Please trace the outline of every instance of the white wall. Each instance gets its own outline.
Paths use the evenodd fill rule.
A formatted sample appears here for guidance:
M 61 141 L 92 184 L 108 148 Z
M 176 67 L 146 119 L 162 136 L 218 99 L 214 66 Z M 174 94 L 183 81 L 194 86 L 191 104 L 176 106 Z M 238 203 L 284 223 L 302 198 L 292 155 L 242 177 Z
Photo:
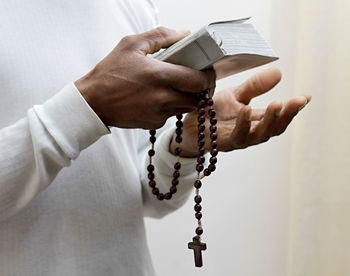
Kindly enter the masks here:
M 195 226 L 193 206 L 192 199 L 183 208 L 161 220 L 146 219 L 149 244 L 156 270 L 159 275 L 175 276 L 182 275 L 215 275 L 226 276 L 230 275 L 245 276 L 281 276 L 286 275 L 287 264 L 288 194 L 287 176 L 288 172 L 288 148 L 289 132 L 284 136 L 270 140 L 267 144 L 245 150 L 219 155 L 219 169 L 206 180 L 202 193 L 204 199 L 203 204 L 204 240 L 207 244 L 208 250 L 204 252 L 204 267 L 200 269 L 194 268 L 193 259 L 193 252 L 187 249 L 187 242 L 191 240 Z M 252 22 L 274 48 L 274 43 L 271 39 L 272 26 L 271 5 L 272 0 L 248 0 L 244 1 L 206 0 L 177 1 L 155 0 L 160 10 L 162 25 L 178 29 L 190 29 L 194 31 L 210 21 L 253 16 Z M 264 106 L 273 99 L 286 99 L 290 93 L 277 88 L 269 96 L 265 96 L 253 102 L 253 106 L 258 107 Z M 219 88 L 236 85 L 255 71 L 251 71 L 229 78 L 219 83 Z

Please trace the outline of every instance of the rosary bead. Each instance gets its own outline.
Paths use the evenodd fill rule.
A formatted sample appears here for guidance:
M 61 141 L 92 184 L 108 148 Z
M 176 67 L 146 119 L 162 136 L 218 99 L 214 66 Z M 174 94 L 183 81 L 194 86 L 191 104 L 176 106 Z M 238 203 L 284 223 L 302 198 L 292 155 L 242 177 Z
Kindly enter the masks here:
M 151 157 L 155 155 L 155 151 L 152 149 L 148 151 L 148 155 Z
M 170 193 L 173 194 L 175 194 L 177 192 L 177 188 L 174 186 L 173 185 L 170 189 Z
M 164 194 L 160 193 L 157 195 L 158 200 L 164 200 Z
M 198 141 L 200 141 L 204 139 L 205 138 L 205 134 L 203 132 L 199 132 L 201 133 L 198 133 Z
M 198 116 L 198 123 L 201 124 L 205 123 L 205 117 L 204 116 L 200 116 L 199 118 Z
M 216 111 L 214 109 L 210 109 L 208 112 L 209 117 L 213 118 L 214 117 L 216 116 Z
M 212 149 L 216 149 L 218 145 L 217 141 L 212 141 L 211 143 L 211 147 Z
M 217 158 L 215 157 L 211 157 L 209 160 L 210 164 L 211 164 L 215 165 L 217 162 Z
M 153 172 L 155 168 L 154 167 L 152 164 L 148 165 L 147 168 L 148 172 Z
M 194 200 L 197 204 L 201 203 L 202 199 L 203 198 L 199 195 L 196 195 L 194 199 Z
M 196 219 L 199 220 L 202 218 L 202 213 L 201 212 L 197 212 L 195 215 Z
M 153 145 L 156 141 L 156 137 L 154 136 L 150 136 L 149 140 Z
M 198 104 L 199 108 L 205 108 L 206 106 L 207 105 L 205 100 L 200 100 Z
M 199 164 L 203 164 L 205 161 L 205 157 L 203 156 L 199 156 L 197 159 L 197 163 Z
M 203 164 L 197 164 L 196 169 L 197 172 L 199 172 L 203 171 L 204 167 Z
M 176 124 L 177 128 L 182 128 L 183 126 L 183 122 L 181 121 L 177 121 Z
M 205 149 L 204 148 L 200 148 L 198 152 L 199 157 L 200 156 L 203 156 L 205 153 Z
M 148 175 L 148 179 L 152 181 L 152 179 L 153 181 L 155 177 L 154 173 L 150 172 Z
M 208 168 L 206 169 L 205 169 L 203 173 L 205 175 L 203 176 L 208 176 L 212 173 L 211 172 Z
M 194 186 L 196 189 L 200 189 L 202 186 L 202 184 L 200 180 L 196 180 L 194 184 Z
M 210 124 L 212 125 L 216 125 L 217 123 L 217 119 L 215 118 L 210 118 Z
M 211 127 L 209 128 L 211 133 L 213 133 L 217 131 L 217 126 L 215 125 L 211 125 L 213 126 L 209 126 Z
M 203 148 L 205 145 L 205 141 L 199 141 L 198 143 L 198 147 L 201 148 Z
M 176 136 L 175 141 L 180 144 L 182 141 L 182 137 L 180 136 Z
M 164 197 L 166 200 L 170 200 L 172 198 L 172 194 L 169 192 L 165 194 Z
M 177 179 L 173 179 L 172 181 L 172 185 L 175 186 L 177 186 L 179 184 L 179 180 Z
M 211 133 L 210 136 L 211 140 L 216 140 L 217 138 L 217 133 Z
M 156 130 L 149 130 L 149 134 L 152 136 L 155 136 L 156 134 Z
M 205 125 L 201 124 L 198 126 L 198 132 L 204 132 L 205 130 Z
M 178 136 L 182 134 L 183 132 L 184 131 L 180 128 L 177 128 L 175 131 L 175 132 Z
M 212 149 L 211 151 L 211 155 L 214 157 L 218 155 L 218 150 L 216 149 Z
M 180 172 L 177 170 L 175 170 L 173 174 L 174 179 L 178 179 L 180 176 Z
M 208 169 L 211 171 L 209 172 L 214 172 L 216 170 L 216 166 L 214 164 L 210 164 L 208 167 Z
M 152 181 L 149 182 L 149 186 L 152 188 L 155 188 L 156 186 L 156 182 L 152 180 Z
M 197 112 L 199 116 L 204 116 L 206 112 L 204 108 L 200 108 L 200 110 L 199 108 Z
M 194 209 L 196 212 L 200 212 L 202 209 L 201 205 L 200 204 L 196 204 L 194 207 Z
M 182 114 L 178 114 L 180 115 L 176 115 L 176 117 L 178 120 L 182 120 L 183 116 Z
M 176 162 L 174 165 L 174 169 L 176 170 L 180 170 L 181 168 L 181 163 L 180 162 Z
M 195 232 L 196 232 L 197 235 L 202 235 L 203 234 L 203 230 L 202 227 L 197 227 Z
M 175 155 L 179 156 L 181 152 L 181 148 L 177 147 L 175 150 Z
M 154 195 L 158 195 L 159 193 L 159 189 L 157 188 L 153 188 L 152 191 L 153 196 Z
M 207 99 L 206 104 L 209 106 L 213 106 L 214 102 L 212 98 L 208 98 L 210 99 Z

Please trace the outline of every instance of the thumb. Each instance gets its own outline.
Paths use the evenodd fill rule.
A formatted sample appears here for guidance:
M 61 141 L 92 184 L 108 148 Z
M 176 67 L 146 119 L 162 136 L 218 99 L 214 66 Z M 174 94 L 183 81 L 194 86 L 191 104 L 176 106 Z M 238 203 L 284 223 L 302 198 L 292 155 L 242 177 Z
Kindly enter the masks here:
M 166 48 L 190 34 L 190 31 L 184 30 L 186 31 L 177 31 L 173 30 L 163 27 L 159 27 L 152 30 L 138 35 L 141 43 L 139 48 L 145 55 L 150 54 L 157 53 L 161 48 Z

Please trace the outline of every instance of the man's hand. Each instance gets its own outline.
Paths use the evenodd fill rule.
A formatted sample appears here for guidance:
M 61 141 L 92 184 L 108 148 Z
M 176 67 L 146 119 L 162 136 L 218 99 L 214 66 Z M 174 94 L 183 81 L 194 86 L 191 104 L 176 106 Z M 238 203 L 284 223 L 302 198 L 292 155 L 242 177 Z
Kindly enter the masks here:
M 308 96 L 297 96 L 284 103 L 276 102 L 272 102 L 265 110 L 253 109 L 248 105 L 253 98 L 269 91 L 280 81 L 281 77 L 280 71 L 276 69 L 268 69 L 259 73 L 238 87 L 231 89 L 227 89 L 214 95 L 214 108 L 217 113 L 217 117 L 218 150 L 223 151 L 229 151 L 246 148 L 250 146 L 259 144 L 267 141 L 273 136 L 282 134 L 296 115 L 312 98 Z M 197 155 L 197 136 L 198 132 L 197 125 L 197 115 L 195 111 L 187 115 L 184 121 L 183 134 L 183 141 L 181 144 L 182 151 L 181 156 L 188 157 L 192 157 Z M 178 145 L 173 139 L 170 146 L 170 151 L 173 152 Z M 206 142 L 206 150 L 210 149 L 209 138 Z
M 203 72 L 163 62 L 147 57 L 147 54 L 151 54 L 171 45 L 186 36 L 189 32 L 178 32 L 161 27 L 142 34 L 125 37 L 108 56 L 101 61 L 92 71 L 82 78 L 75 82 L 78 89 L 95 112 L 107 125 L 125 128 L 138 128 L 153 129 L 160 128 L 165 122 L 168 117 L 179 114 L 193 111 L 197 104 L 195 93 L 215 87 L 215 73 L 209 70 Z

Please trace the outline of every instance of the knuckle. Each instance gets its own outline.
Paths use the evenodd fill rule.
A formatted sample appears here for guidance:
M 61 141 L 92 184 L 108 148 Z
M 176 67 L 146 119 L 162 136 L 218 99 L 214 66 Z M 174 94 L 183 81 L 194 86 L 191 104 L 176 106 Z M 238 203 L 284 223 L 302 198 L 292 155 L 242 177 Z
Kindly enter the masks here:
M 126 48 L 130 47 L 135 44 L 135 43 L 137 40 L 135 35 L 130 35 L 123 37 L 120 42 L 121 45 Z
M 169 35 L 170 31 L 171 30 L 165 27 L 161 26 L 159 27 L 157 27 L 154 31 L 156 36 L 161 37 L 165 37 Z

